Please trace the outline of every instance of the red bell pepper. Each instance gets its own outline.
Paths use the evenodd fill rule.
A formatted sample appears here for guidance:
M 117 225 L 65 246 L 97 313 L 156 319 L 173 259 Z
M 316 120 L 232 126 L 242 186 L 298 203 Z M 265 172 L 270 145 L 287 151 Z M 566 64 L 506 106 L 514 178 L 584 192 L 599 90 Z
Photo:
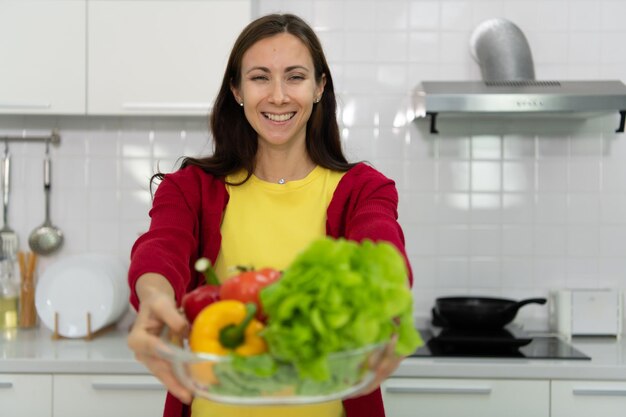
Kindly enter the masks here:
M 264 321 L 265 317 L 259 297 L 259 294 L 262 289 L 280 278 L 281 272 L 272 268 L 264 268 L 259 270 L 255 270 L 243 267 L 237 267 L 243 272 L 229 278 L 221 285 L 220 294 L 220 298 L 224 300 L 229 299 L 237 300 L 246 303 L 255 303 L 257 307 L 256 319 Z
M 205 278 L 206 284 L 200 286 L 183 296 L 182 301 L 182 307 L 188 322 L 193 323 L 197 315 L 207 306 L 215 302 L 220 300 L 220 284 L 216 274 L 211 265 L 210 261 L 206 258 L 199 258 L 194 265 L 197 271 L 203 273 Z

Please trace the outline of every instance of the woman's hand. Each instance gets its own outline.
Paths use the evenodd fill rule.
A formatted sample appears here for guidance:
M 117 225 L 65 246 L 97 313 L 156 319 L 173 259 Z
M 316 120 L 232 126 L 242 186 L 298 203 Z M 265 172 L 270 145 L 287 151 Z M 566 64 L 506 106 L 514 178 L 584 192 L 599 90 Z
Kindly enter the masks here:
M 162 280 L 166 278 L 152 274 L 145 274 L 146 280 L 142 277 L 137 282 L 136 290 L 141 301 L 137 317 L 128 337 L 128 346 L 134 351 L 136 359 L 144 364 L 152 374 L 156 377 L 165 385 L 169 392 L 184 403 L 189 404 L 192 399 L 192 392 L 179 382 L 175 375 L 169 362 L 161 358 L 157 353 L 158 349 L 167 349 L 165 342 L 159 337 L 166 326 L 174 337 L 181 339 L 187 336 L 188 330 L 188 323 L 184 317 L 177 309 L 171 286 L 164 286 Z
M 375 375 L 372 382 L 351 397 L 356 397 L 369 394 L 375 390 L 397 369 L 404 357 L 402 356 L 398 356 L 395 352 L 395 348 L 397 340 L 397 335 L 392 337 L 391 341 L 387 345 L 384 350 L 373 355 L 370 359 L 370 369 Z

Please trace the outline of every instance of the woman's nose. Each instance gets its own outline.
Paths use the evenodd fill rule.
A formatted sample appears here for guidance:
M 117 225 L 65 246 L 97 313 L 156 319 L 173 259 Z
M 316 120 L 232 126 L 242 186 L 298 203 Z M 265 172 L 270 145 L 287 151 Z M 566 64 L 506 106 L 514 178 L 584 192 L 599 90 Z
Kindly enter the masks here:
M 282 82 L 274 82 L 271 90 L 269 99 L 272 103 L 277 104 L 281 104 L 289 99 L 286 93 L 284 86 Z

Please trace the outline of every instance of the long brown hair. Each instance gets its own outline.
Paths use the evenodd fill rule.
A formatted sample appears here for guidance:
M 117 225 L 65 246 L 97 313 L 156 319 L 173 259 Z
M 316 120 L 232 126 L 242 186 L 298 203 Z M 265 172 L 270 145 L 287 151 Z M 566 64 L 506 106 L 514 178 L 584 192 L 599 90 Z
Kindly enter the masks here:
M 241 81 L 241 73 L 243 54 L 253 45 L 260 40 L 282 33 L 288 33 L 300 39 L 310 52 L 314 66 L 316 83 L 320 83 L 324 74 L 326 80 L 324 92 L 319 103 L 315 104 L 306 126 L 306 148 L 309 156 L 315 164 L 337 171 L 348 171 L 354 164 L 348 162 L 343 154 L 336 112 L 337 105 L 332 77 L 320 41 L 310 26 L 300 18 L 291 14 L 272 14 L 257 19 L 246 26 L 235 42 L 229 58 L 220 89 L 215 101 L 210 118 L 210 125 L 214 142 L 214 154 L 204 158 L 185 157 L 182 162 L 181 169 L 192 164 L 218 177 L 225 177 L 242 169 L 247 171 L 246 181 L 253 173 L 258 143 L 257 134 L 247 120 L 244 113 L 232 94 L 231 86 L 239 88 Z

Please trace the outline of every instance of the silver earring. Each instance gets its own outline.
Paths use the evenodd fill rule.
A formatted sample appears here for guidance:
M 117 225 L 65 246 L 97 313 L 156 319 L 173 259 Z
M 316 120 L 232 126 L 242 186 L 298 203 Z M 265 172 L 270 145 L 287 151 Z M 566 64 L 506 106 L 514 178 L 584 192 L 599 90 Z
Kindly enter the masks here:
M 321 98 L 319 97 L 315 99 L 314 102 L 315 103 L 319 103 Z
M 243 104 L 245 103 L 241 102 L 238 104 L 242 107 L 245 105 Z

